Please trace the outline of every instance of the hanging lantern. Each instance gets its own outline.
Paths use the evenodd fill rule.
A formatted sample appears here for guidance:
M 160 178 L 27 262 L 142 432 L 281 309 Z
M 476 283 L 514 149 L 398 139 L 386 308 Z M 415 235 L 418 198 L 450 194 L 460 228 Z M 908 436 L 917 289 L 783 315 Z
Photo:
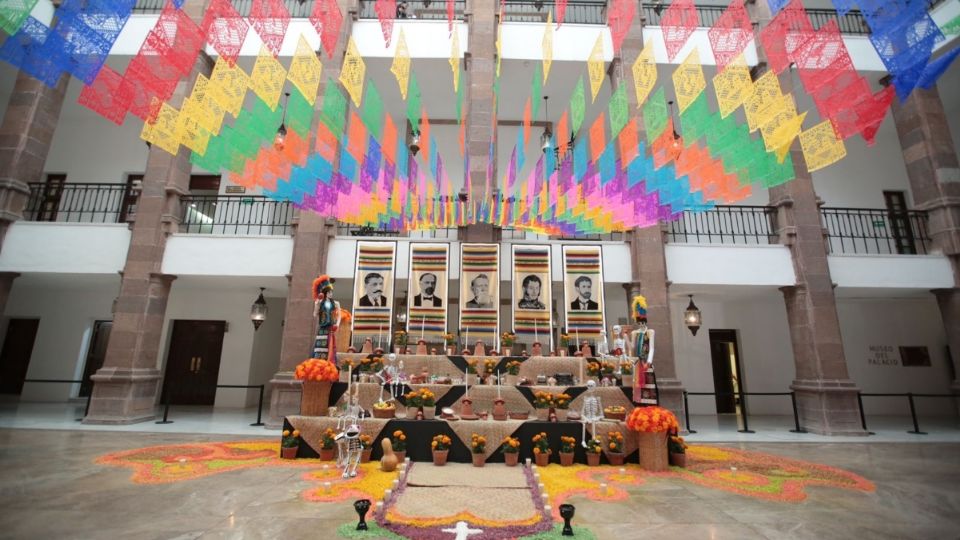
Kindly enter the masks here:
M 692 295 L 689 295 L 690 301 L 684 313 L 684 322 L 694 336 L 695 336 L 701 325 L 702 319 L 700 309 L 695 304 L 692 298 Z
M 265 320 L 268 312 L 268 307 L 263 295 L 265 288 L 261 287 L 260 289 L 260 293 L 256 301 L 252 304 L 250 312 L 250 317 L 256 331 Z

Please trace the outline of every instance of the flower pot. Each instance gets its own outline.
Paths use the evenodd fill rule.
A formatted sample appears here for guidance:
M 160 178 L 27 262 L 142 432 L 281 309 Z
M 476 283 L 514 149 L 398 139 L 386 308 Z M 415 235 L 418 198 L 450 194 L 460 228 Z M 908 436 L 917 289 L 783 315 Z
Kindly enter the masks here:
M 623 453 L 607 452 L 607 458 L 611 465 L 619 466 L 624 464 L 624 459 L 625 457 Z
M 536 408 L 536 416 L 538 420 L 544 421 L 548 420 L 549 416 L 549 408 Z
M 556 408 L 555 410 L 556 416 L 558 421 L 567 421 L 568 409 Z
M 341 369 L 339 373 L 339 382 L 345 382 L 345 383 L 349 382 L 350 373 L 345 369 Z
M 504 458 L 506 466 L 511 466 L 509 467 L 517 466 L 519 458 L 519 452 L 510 452 L 508 453 L 504 453 Z
M 397 354 L 405 354 L 406 350 L 405 346 L 403 345 L 396 345 L 398 346 L 394 346 L 394 353 Z
M 573 465 L 575 453 L 571 452 L 560 452 L 559 454 L 561 466 L 569 466 Z
M 395 449 L 394 454 L 397 459 L 398 463 L 403 463 L 405 460 L 406 456 L 406 452 L 405 450 L 401 451 L 396 451 Z
M 679 453 L 669 452 L 669 461 L 670 465 L 678 467 L 685 468 L 686 466 L 686 453 Z
M 361 454 L 360 463 L 369 463 L 371 458 L 372 451 L 373 449 L 372 448 L 362 449 Z
M 322 447 L 319 451 L 319 459 L 322 461 L 331 461 L 335 458 L 336 454 L 336 448 L 331 448 L 327 449 Z
M 406 419 L 411 420 L 416 419 L 418 410 L 419 410 L 419 407 L 406 407 Z
M 434 450 L 432 453 L 433 457 L 433 461 L 434 465 L 438 466 L 442 466 L 447 463 L 448 455 L 449 450 Z
M 484 467 L 486 459 L 484 454 L 478 453 L 472 453 L 472 463 L 474 467 Z
M 550 455 L 547 453 L 534 453 L 535 462 L 538 467 L 543 467 L 549 464 Z
M 512 351 L 511 347 L 507 346 L 503 346 L 500 351 L 502 356 L 506 357 L 507 356 L 511 356 L 512 352 Z
M 321 416 L 327 414 L 329 405 L 332 383 L 327 381 L 303 381 L 300 410 L 300 414 L 306 416 Z
M 514 375 L 509 373 L 504 376 L 503 383 L 506 386 L 516 386 L 518 383 L 519 375 Z
M 395 407 L 381 408 L 373 407 L 372 409 L 374 418 L 383 419 L 389 419 L 395 417 L 396 409 Z
M 638 434 L 639 439 L 640 465 L 644 470 L 653 471 L 665 471 L 668 467 L 668 451 L 666 443 L 668 433 L 664 432 L 648 433 L 642 432 Z
M 298 446 L 292 447 L 281 447 L 281 459 L 296 459 L 298 450 Z
M 423 413 L 423 418 L 431 420 L 435 418 L 436 408 L 435 404 L 430 406 L 426 406 L 422 407 Z
M 586 454 L 587 460 L 587 466 L 598 466 L 600 462 L 600 454 L 598 453 L 589 452 Z
M 566 348 L 564 347 L 562 348 L 561 348 L 557 351 L 559 357 L 566 357 L 568 354 L 568 352 Z
M 448 346 L 447 349 L 447 355 L 452 356 L 456 356 L 456 346 Z

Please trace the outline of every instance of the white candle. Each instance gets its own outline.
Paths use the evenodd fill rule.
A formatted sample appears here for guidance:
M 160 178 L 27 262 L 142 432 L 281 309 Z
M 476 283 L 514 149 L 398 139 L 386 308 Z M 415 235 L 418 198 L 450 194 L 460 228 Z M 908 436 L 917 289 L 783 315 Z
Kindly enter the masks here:
M 332 486 L 331 482 L 324 482 L 324 490 L 327 494 L 328 493 L 331 491 L 331 486 Z
M 404 463 L 409 464 L 411 462 L 411 458 L 409 457 L 405 457 Z
M 383 510 L 383 505 L 384 507 L 383 501 L 377 501 L 376 506 L 376 508 L 375 512 L 377 513 L 381 513 Z
M 385 489 L 384 496 L 384 500 L 385 500 L 389 499 L 392 493 L 392 490 L 390 489 Z
M 497 398 L 500 399 L 501 397 L 501 387 L 500 374 L 499 369 L 496 373 L 497 379 Z
M 625 475 L 626 471 L 626 469 L 624 468 L 619 468 L 619 474 L 621 475 Z
M 549 499 L 549 495 L 546 493 L 542 493 L 541 498 L 542 496 L 542 499 L 545 504 L 547 503 Z
M 467 398 L 469 397 L 469 384 L 468 386 L 469 365 L 465 370 L 464 384 L 465 388 L 465 393 L 464 397 Z
M 382 348 L 382 322 L 378 327 L 378 348 Z
M 399 479 L 394 479 L 392 482 L 392 487 L 393 489 L 397 489 L 399 486 Z
M 550 505 L 544 505 L 544 512 L 548 514 L 552 513 L 552 509 Z
M 526 458 L 525 463 L 528 468 L 530 468 L 531 464 L 531 458 Z
M 466 343 L 465 348 L 469 349 L 470 345 L 469 336 L 469 327 L 467 327 L 466 330 Z
M 605 483 L 600 483 L 600 492 L 602 495 L 606 495 L 607 493 L 607 484 Z
M 422 317 L 421 328 L 421 333 L 420 340 L 424 340 L 424 334 L 425 320 L 425 316 Z
M 538 323 L 537 319 L 534 319 L 535 329 L 535 342 L 538 342 Z

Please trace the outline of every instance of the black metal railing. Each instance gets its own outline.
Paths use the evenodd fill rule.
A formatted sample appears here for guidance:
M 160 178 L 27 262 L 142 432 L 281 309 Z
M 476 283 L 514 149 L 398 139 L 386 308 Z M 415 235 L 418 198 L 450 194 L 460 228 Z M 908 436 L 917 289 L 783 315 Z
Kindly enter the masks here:
M 180 232 L 198 234 L 243 235 L 291 235 L 292 205 L 286 201 L 275 201 L 262 196 L 248 196 L 242 195 L 222 196 L 188 196 L 183 198 Z
M 436 239 L 457 240 L 458 236 L 458 229 L 454 227 L 444 228 L 425 229 L 404 231 L 385 229 L 380 229 L 375 227 L 358 225 L 338 222 L 337 231 L 337 236 L 362 237 L 401 237 L 415 239 Z
M 548 14 L 552 13 L 552 20 L 557 22 L 557 14 L 554 0 L 539 2 L 527 0 L 505 0 L 503 22 L 547 22 Z M 564 23 L 577 24 L 606 24 L 606 0 L 579 0 L 568 2 L 564 13 Z
M 695 212 L 685 211 L 680 219 L 669 222 L 668 242 L 683 243 L 754 244 L 771 244 L 776 242 L 773 223 L 775 208 L 767 206 L 718 206 L 707 211 Z
M 827 9 L 807 9 L 806 11 L 814 28 L 818 29 L 832 20 L 836 20 L 841 33 L 855 35 L 868 35 L 870 31 L 865 19 L 860 11 L 853 10 L 841 16 L 835 10 Z M 699 26 L 707 28 L 714 26 L 717 21 L 726 9 L 725 5 L 697 5 L 696 9 L 698 14 Z M 667 6 L 662 6 L 645 4 L 643 7 L 646 25 L 657 26 L 661 24 L 662 16 Z
M 101 223 L 116 223 L 127 219 L 121 220 L 122 209 L 127 188 L 126 184 L 86 183 L 67 183 L 59 184 L 29 183 L 30 194 L 24 212 L 24 220 L 31 221 Z M 127 213 L 132 219 L 132 211 Z
M 284 3 L 292 18 L 307 18 L 311 13 L 315 4 L 314 0 L 285 0 Z M 137 0 L 132 13 L 139 14 L 149 14 L 160 13 L 165 5 L 169 0 Z M 249 16 L 253 2 L 253 0 L 232 0 L 232 3 L 240 15 L 245 17 Z
M 927 228 L 927 217 L 926 212 L 911 210 L 893 212 L 885 209 L 835 208 L 821 208 L 823 224 L 826 229 L 830 253 L 881 254 L 925 254 L 931 242 Z
M 406 4 L 405 17 L 399 10 L 396 14 L 397 19 L 447 20 L 447 9 L 445 0 L 407 0 Z M 360 0 L 359 19 L 377 19 L 374 0 Z M 463 20 L 466 6 L 466 0 L 454 0 L 454 20 Z

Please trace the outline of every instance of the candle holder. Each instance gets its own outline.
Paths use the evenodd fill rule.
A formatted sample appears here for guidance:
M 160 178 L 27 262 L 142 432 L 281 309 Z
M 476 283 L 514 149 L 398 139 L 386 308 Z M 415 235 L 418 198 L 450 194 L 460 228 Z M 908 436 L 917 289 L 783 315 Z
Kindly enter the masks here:
M 508 416 L 505 406 L 505 400 L 498 398 L 494 400 L 494 403 L 492 415 L 494 420 L 499 421 L 503 421 L 507 420 Z
M 354 501 L 353 505 L 359 517 L 359 521 L 355 530 L 369 530 L 365 520 L 365 517 L 371 505 L 371 500 L 367 499 L 362 499 Z
M 564 536 L 574 536 L 574 534 L 571 525 L 571 521 L 575 513 L 575 507 L 570 504 L 561 504 L 559 507 L 559 512 L 564 521 L 564 526 L 561 535 Z
M 416 354 L 419 355 L 428 355 L 427 345 L 426 341 L 422 339 L 417 341 Z
M 474 352 L 473 354 L 477 356 L 486 356 L 487 354 L 484 343 L 478 340 L 475 344 Z
M 372 339 L 368 337 L 364 341 L 363 345 L 360 352 L 363 353 L 370 354 L 373 352 L 373 348 Z

